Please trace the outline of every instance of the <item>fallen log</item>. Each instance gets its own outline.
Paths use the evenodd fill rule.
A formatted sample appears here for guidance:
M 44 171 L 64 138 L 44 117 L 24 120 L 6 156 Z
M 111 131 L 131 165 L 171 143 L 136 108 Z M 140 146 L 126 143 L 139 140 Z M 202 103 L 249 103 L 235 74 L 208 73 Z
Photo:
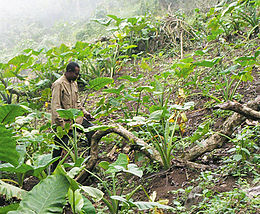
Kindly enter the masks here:
M 220 147 L 230 138 L 236 127 L 242 124 L 247 118 L 243 115 L 238 113 L 234 113 L 233 115 L 226 120 L 219 131 L 207 139 L 201 142 L 200 145 L 195 146 L 189 150 L 189 151 L 184 157 L 184 159 L 190 161 L 194 160 L 198 157 L 207 152 L 209 152 L 215 149 L 216 148 Z M 260 105 L 260 96 L 259 96 L 253 101 L 249 102 L 246 106 L 246 107 L 256 111 L 259 109 Z
M 157 161 L 162 165 L 163 163 L 160 155 L 159 152 L 142 140 L 138 138 L 130 132 L 121 126 L 117 124 L 115 125 L 111 125 L 115 127 L 116 128 L 110 128 L 104 131 L 102 130 L 96 131 L 91 140 L 91 143 L 90 158 L 86 164 L 85 168 L 90 171 L 94 168 L 96 164 L 98 159 L 98 155 L 99 151 L 98 146 L 99 141 L 105 136 L 111 133 L 115 133 L 119 135 L 125 139 L 132 145 L 140 147 L 143 153 L 149 158 Z M 79 183 L 83 183 L 86 179 L 88 175 L 89 174 L 84 171 L 82 171 L 78 177 L 76 179 Z
M 260 112 L 253 109 L 245 105 L 243 105 L 237 102 L 228 101 L 228 102 L 218 105 L 213 109 L 231 110 L 240 114 L 248 118 L 249 119 L 256 120 L 260 120 Z

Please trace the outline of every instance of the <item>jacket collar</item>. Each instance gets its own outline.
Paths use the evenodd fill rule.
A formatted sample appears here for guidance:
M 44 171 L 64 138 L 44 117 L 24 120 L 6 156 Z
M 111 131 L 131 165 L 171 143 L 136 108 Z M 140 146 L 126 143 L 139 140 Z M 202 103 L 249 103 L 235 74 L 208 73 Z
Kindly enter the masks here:
M 73 82 L 74 81 L 70 82 L 68 81 L 64 73 L 61 78 L 63 82 L 65 82 L 67 84 L 72 84 Z

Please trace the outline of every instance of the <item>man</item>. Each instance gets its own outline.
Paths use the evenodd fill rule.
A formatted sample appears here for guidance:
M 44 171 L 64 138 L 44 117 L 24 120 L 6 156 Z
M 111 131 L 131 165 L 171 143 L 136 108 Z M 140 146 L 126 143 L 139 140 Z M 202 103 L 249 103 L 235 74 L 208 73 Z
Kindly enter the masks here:
M 66 68 L 66 72 L 57 80 L 53 83 L 52 88 L 51 112 L 52 116 L 52 125 L 57 124 L 55 125 L 64 127 L 66 123 L 69 123 L 70 121 L 62 119 L 59 115 L 56 110 L 59 109 L 67 109 L 72 108 L 82 110 L 85 118 L 81 117 L 76 119 L 76 123 L 83 125 L 85 128 L 89 127 L 93 125 L 92 123 L 88 122 L 88 120 L 92 120 L 93 118 L 90 113 L 87 112 L 82 106 L 79 99 L 78 90 L 78 86 L 76 80 L 78 79 L 80 71 L 80 66 L 74 62 L 69 62 Z M 64 136 L 61 140 L 57 137 L 54 139 L 57 143 L 57 145 L 67 145 L 69 140 L 68 136 Z M 62 148 L 58 149 L 54 149 L 53 154 L 53 158 L 56 157 L 61 156 Z M 89 146 L 90 144 L 91 137 L 95 133 L 91 132 L 86 134 L 88 140 Z M 58 164 L 57 160 L 52 166 L 51 171 L 54 171 Z

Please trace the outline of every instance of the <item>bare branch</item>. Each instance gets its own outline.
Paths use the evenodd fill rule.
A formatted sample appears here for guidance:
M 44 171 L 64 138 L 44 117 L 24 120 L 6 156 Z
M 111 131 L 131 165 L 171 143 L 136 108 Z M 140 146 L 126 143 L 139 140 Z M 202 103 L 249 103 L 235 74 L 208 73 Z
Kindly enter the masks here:
M 260 120 L 260 112 L 252 109 L 245 105 L 243 105 L 237 102 L 228 101 L 228 102 L 221 104 L 216 106 L 216 108 L 219 108 L 225 110 L 231 110 L 240 114 L 250 119 L 255 120 Z

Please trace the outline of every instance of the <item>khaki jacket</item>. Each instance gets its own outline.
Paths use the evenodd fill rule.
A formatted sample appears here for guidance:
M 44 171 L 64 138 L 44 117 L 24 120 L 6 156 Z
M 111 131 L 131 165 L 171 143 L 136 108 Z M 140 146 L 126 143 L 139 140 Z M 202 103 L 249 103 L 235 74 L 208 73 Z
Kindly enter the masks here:
M 52 96 L 51 105 L 52 123 L 64 127 L 66 121 L 65 121 L 60 117 L 56 111 L 58 109 L 66 109 L 73 108 L 82 110 L 85 115 L 87 112 L 82 106 L 79 100 L 78 90 L 78 86 L 76 81 L 69 82 L 65 76 L 66 75 L 62 75 L 60 78 L 55 81 L 52 85 Z M 77 118 L 76 122 L 80 124 L 81 124 L 83 120 L 82 116 L 81 118 Z

